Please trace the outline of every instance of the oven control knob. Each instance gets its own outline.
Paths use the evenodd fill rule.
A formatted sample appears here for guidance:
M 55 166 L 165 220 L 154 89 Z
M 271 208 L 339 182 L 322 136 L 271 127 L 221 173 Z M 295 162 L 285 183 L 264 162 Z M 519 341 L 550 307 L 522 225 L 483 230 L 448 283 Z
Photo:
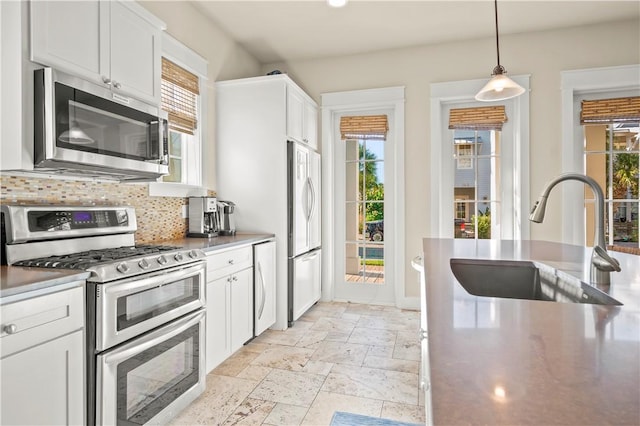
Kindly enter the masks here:
M 168 263 L 168 259 L 164 255 L 160 255 L 157 259 L 158 264 L 163 265 L 167 264 Z
M 182 253 L 178 253 L 174 255 L 174 259 L 179 262 L 183 261 L 184 259 L 184 257 Z
M 189 256 L 194 259 L 197 258 L 198 258 L 198 251 L 194 250 L 190 250 L 192 251 L 189 251 Z
M 130 268 L 129 267 L 125 262 L 118 264 L 116 267 L 117 271 L 123 274 L 128 272 Z
M 145 259 L 143 259 L 139 261 L 138 264 L 141 269 L 147 269 L 151 266 L 149 262 Z

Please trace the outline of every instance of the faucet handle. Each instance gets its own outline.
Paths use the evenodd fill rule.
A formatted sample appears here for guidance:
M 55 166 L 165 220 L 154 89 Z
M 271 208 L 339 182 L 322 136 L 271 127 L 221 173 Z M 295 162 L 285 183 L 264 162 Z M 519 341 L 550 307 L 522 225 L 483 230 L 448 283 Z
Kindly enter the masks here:
M 610 256 L 604 248 L 596 245 L 594 248 L 594 261 L 596 256 L 599 257 L 599 260 L 594 262 L 595 266 L 599 269 L 605 271 L 615 271 L 619 272 L 621 269 L 619 262 L 614 258 Z

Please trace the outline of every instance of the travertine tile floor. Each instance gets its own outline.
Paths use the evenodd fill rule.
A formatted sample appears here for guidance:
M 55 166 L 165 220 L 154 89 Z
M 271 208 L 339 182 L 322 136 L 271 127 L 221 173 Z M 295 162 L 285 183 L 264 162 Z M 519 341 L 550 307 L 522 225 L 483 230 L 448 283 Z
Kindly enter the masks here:
M 335 410 L 408 422 L 425 424 L 423 392 L 419 391 L 419 312 L 401 310 L 391 307 L 344 303 L 320 303 L 313 307 L 290 328 L 285 331 L 268 330 L 238 351 L 208 375 L 206 391 L 173 421 L 171 425 L 329 425 Z

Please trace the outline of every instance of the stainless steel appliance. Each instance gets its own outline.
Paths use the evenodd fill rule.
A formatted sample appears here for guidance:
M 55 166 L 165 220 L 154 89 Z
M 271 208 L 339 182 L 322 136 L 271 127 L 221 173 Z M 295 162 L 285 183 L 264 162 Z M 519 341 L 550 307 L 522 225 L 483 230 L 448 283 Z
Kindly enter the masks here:
M 166 113 L 160 110 L 157 105 L 151 105 L 120 95 L 106 88 L 50 68 L 35 70 L 34 77 L 34 167 L 54 173 L 100 177 L 122 180 L 153 180 L 168 173 L 168 145 Z
M 187 236 L 192 237 L 208 237 L 217 236 L 220 228 L 218 204 L 216 197 L 190 197 L 188 208 L 189 227 Z
M 7 264 L 18 266 L 79 269 L 90 272 L 86 288 L 87 394 L 87 424 L 165 424 L 205 390 L 205 310 L 206 257 L 202 251 L 159 245 L 135 246 L 133 232 L 137 229 L 134 209 L 129 207 L 96 207 L 18 206 L 2 205 L 2 232 Z
M 219 201 L 218 205 L 219 213 L 219 235 L 235 235 L 236 231 L 235 219 L 234 215 L 235 205 L 232 201 Z

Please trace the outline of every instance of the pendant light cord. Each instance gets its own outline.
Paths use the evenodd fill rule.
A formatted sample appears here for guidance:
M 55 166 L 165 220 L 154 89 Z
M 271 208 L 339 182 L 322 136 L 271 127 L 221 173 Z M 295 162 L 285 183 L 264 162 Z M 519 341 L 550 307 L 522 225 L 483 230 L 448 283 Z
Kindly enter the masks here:
M 497 0 L 494 0 L 495 19 L 496 35 L 496 39 L 497 59 L 497 67 L 495 68 L 501 69 L 500 61 L 499 44 L 498 22 L 498 21 Z

